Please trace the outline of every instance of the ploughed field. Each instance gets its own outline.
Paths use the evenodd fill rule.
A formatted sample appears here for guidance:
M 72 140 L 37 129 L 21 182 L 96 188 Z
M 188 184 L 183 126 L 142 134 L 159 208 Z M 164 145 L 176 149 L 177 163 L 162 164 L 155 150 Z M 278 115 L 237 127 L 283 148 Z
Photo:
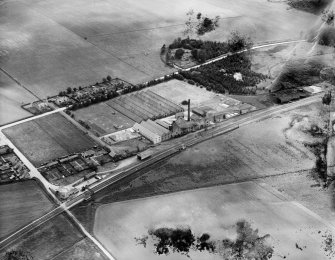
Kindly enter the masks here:
M 94 141 L 88 137 L 85 133 L 80 130 L 60 114 L 57 113 L 26 122 L 3 130 L 4 133 L 13 143 L 28 159 L 32 163 L 36 166 L 38 166 L 45 162 L 64 156 L 74 153 L 78 153 L 95 146 Z
M 264 0 L 243 1 L 213 0 L 204 1 L 196 0 L 176 1 L 149 0 L 137 1 L 133 0 L 119 1 L 98 0 L 88 2 L 83 0 L 65 1 L 29 1 L 9 1 L 2 3 L 0 10 L 1 23 L 0 30 L 0 41 L 1 53 L 0 66 L 39 97 L 51 96 L 68 87 L 84 86 L 99 81 L 109 74 L 113 77 L 123 78 L 132 83 L 139 83 L 173 71 L 160 60 L 160 49 L 162 45 L 171 43 L 175 38 L 183 36 L 182 32 L 185 28 L 186 14 L 190 9 L 212 17 L 219 15 L 221 19 L 219 28 L 203 37 L 206 40 L 224 41 L 231 31 L 237 30 L 251 35 L 256 43 L 265 41 L 295 39 L 305 32 L 301 28 L 310 28 L 317 16 L 292 9 L 288 10 L 286 3 L 275 3 Z
M 0 258 L 3 259 L 5 253 L 12 250 L 28 252 L 33 260 L 56 260 L 106 260 L 108 259 L 96 246 L 91 240 L 84 236 L 73 222 L 64 214 L 60 214 L 33 230 L 25 234 L 19 239 L 6 248 L 0 251 Z
M 251 256 L 264 255 L 265 249 L 272 251 L 272 257 L 259 259 L 294 259 L 298 260 L 315 259 L 331 259 L 334 255 L 333 250 L 327 250 L 327 235 L 332 236 L 331 232 L 326 225 L 302 206 L 286 199 L 266 185 L 249 182 L 240 183 L 176 193 L 167 195 L 102 205 L 98 207 L 95 215 L 94 234 L 105 247 L 119 260 L 142 259 L 152 260 L 157 259 L 175 260 L 192 259 L 236 259 L 230 251 L 242 247 L 246 247 L 238 253 L 247 255 L 250 251 L 250 256 L 242 259 L 256 259 Z M 209 247 L 199 247 L 199 241 L 195 240 L 192 246 L 192 238 L 204 238 L 203 233 L 209 238 L 208 243 Z M 178 234 L 184 234 L 182 242 L 178 245 Z M 228 242 L 222 244 L 222 241 L 237 241 L 230 246 Z M 257 243 L 251 243 L 254 238 Z
M 3 238 L 23 226 L 38 218 L 49 211 L 53 208 L 53 203 L 44 192 L 37 182 L 33 180 L 28 180 L 30 181 L 19 182 L 0 186 L 0 196 L 1 200 L 0 207 L 0 238 Z

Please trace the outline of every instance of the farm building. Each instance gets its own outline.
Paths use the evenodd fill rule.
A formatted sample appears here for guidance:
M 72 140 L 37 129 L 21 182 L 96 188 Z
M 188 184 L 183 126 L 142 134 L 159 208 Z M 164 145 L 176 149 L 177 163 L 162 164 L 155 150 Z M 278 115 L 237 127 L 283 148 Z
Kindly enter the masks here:
M 144 121 L 143 120 L 140 124 L 136 123 L 133 128 L 154 143 L 158 143 L 167 140 L 171 138 L 171 132 L 162 126 L 153 121 L 149 119 L 150 120 Z

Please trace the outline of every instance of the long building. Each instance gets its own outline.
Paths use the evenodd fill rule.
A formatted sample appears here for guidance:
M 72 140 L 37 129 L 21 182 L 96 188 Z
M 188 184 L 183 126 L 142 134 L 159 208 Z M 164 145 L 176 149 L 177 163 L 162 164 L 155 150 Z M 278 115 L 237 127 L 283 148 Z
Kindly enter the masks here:
M 136 123 L 133 128 L 155 144 L 167 140 L 171 138 L 171 132 L 167 129 L 149 119 L 150 120 L 144 121 L 143 121 L 139 124 L 140 123 Z

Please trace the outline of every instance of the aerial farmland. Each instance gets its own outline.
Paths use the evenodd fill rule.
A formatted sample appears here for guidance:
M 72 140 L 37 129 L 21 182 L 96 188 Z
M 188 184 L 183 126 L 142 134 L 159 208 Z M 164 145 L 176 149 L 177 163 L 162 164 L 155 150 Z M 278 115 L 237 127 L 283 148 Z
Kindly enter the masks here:
M 98 260 L 163 259 L 296 260 L 335 259 L 334 182 L 335 114 L 334 98 L 335 82 L 335 3 L 331 0 L 235 0 L 187 0 L 183 1 L 125 0 L 58 0 L 8 0 L 0 2 L 0 198 L 0 260 Z

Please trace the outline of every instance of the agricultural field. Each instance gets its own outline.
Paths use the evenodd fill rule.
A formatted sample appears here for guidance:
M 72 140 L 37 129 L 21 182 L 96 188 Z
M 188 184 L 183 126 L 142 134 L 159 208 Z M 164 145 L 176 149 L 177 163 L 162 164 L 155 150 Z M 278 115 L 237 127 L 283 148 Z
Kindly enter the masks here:
M 291 9 L 287 10 L 287 3 L 273 3 L 269 1 L 261 0 L 244 1 L 214 0 L 204 2 L 199 0 L 175 1 L 163 1 L 145 0 L 140 2 L 131 0 L 121 1 L 109 1 L 103 0 L 88 2 L 83 0 L 65 1 L 34 1 L 30 0 L 25 2 L 17 1 L 9 1 L 2 4 L 0 12 L 1 21 L 0 34 L 1 57 L 0 62 L 1 67 L 40 97 L 52 96 L 69 87 L 86 86 L 100 80 L 109 74 L 113 77 L 123 78 L 132 83 L 139 83 L 173 71 L 160 60 L 160 49 L 163 44 L 168 44 L 178 37 L 182 37 L 185 28 L 186 12 L 192 9 L 196 12 L 201 12 L 213 16 L 221 16 L 220 26 L 214 31 L 201 38 L 205 40 L 225 41 L 232 30 L 237 30 L 252 36 L 255 42 L 292 39 L 296 39 L 298 35 L 305 34 L 301 28 L 310 28 L 316 19 L 315 15 Z
M 92 131 L 100 136 L 102 136 L 132 127 L 135 122 L 109 106 L 105 103 L 101 103 L 93 105 L 88 107 L 79 109 L 73 112 L 77 121 L 81 120 L 88 124 L 91 130 Z
M 326 234 L 333 235 L 332 230 L 310 211 L 295 202 L 288 200 L 266 185 L 260 185 L 253 182 L 240 183 L 183 192 L 149 198 L 109 204 L 98 206 L 95 217 L 94 233 L 101 243 L 120 260 L 141 259 L 151 260 L 164 258 L 168 260 L 199 259 L 235 259 L 229 257 L 223 258 L 225 254 L 230 255 L 229 244 L 222 247 L 219 241 L 226 239 L 239 248 L 244 243 L 251 243 L 246 251 L 241 250 L 245 255 L 249 252 L 264 255 L 266 251 L 271 252 L 271 259 L 331 259 L 334 255 L 334 251 L 328 251 L 326 243 Z M 214 247 L 214 251 L 205 248 L 202 250 L 185 242 L 195 238 L 194 244 L 202 234 L 207 234 L 209 243 Z M 182 232 L 186 233 L 183 241 L 187 245 L 179 248 L 177 243 L 173 244 L 174 238 L 172 232 L 177 236 Z M 255 236 L 259 238 L 256 242 L 263 244 L 258 247 L 251 242 Z M 171 239 L 172 244 L 165 246 L 166 239 Z M 167 254 L 163 249 L 169 249 Z M 251 256 L 243 259 L 253 259 Z
M 74 153 L 78 153 L 88 149 L 96 145 L 91 139 L 60 114 L 52 114 L 35 120 L 26 122 L 6 129 L 3 132 L 14 144 L 35 166 L 39 166 L 43 163 L 64 156 Z
M 5 74 L 0 70 L 0 126 L 17 120 L 19 120 L 33 115 L 25 110 L 21 108 L 21 105 L 35 101 L 37 99 L 33 95 L 18 85 Z
M 2 185 L 0 187 L 0 196 L 1 200 L 0 207 L 0 238 L 2 238 L 34 220 L 51 210 L 54 206 L 53 203 L 37 182 L 33 180 L 18 182 L 10 184 Z
M 5 252 L 13 250 L 22 250 L 29 253 L 33 258 L 35 260 L 41 260 L 62 259 L 66 260 L 77 259 L 103 260 L 107 259 L 100 250 L 88 240 L 77 228 L 65 214 L 61 214 L 43 224 L 38 228 L 33 230 L 26 234 L 18 241 L 6 248 L 0 252 L 0 259 L 4 256 Z

